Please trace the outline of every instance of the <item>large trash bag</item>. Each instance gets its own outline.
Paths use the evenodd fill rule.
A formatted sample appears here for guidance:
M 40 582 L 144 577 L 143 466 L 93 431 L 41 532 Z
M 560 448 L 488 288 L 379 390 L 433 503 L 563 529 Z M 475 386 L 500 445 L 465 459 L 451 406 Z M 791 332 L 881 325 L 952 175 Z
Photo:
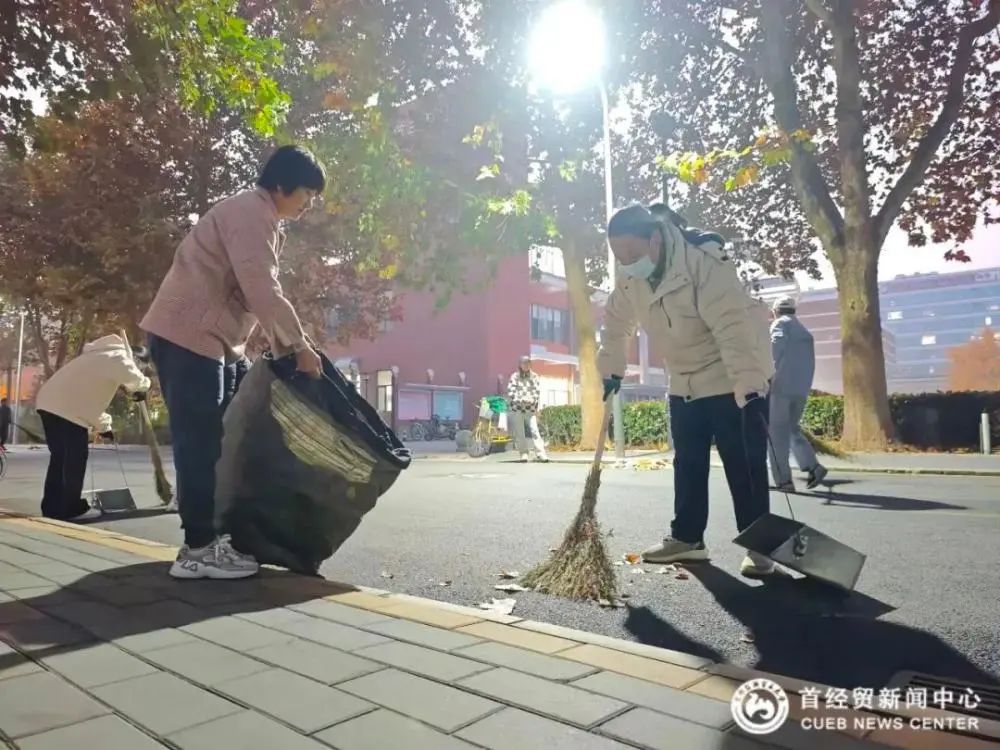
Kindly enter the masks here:
M 222 453 L 216 469 L 216 512 L 220 527 L 232 535 L 233 546 L 261 561 L 306 574 L 317 574 L 320 564 L 332 555 L 357 528 L 363 517 L 410 463 L 410 453 L 375 411 L 324 356 L 324 378 L 315 381 L 295 372 L 294 357 L 274 359 L 267 354 L 257 360 L 246 375 L 225 414 Z

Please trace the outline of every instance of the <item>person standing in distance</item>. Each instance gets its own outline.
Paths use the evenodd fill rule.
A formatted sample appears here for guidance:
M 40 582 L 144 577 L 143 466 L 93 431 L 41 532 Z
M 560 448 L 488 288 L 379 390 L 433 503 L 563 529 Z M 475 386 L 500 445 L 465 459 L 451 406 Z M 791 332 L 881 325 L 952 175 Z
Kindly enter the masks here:
M 173 262 L 140 326 L 149 334 L 149 344 L 169 413 L 180 511 L 185 540 L 169 573 L 176 578 L 235 579 L 256 574 L 258 562 L 235 549 L 225 529 L 215 527 L 215 466 L 221 454 L 224 406 L 246 364 L 244 349 L 251 334 L 259 322 L 276 355 L 294 352 L 297 370 L 314 379 L 322 375 L 322 360 L 309 343 L 294 308 L 286 298 L 277 277 L 284 236 L 279 222 L 301 218 L 325 187 L 327 175 L 322 164 L 305 148 L 292 145 L 277 148 L 261 170 L 256 187 L 222 200 L 201 217 L 177 249 Z
M 528 461 L 529 453 L 533 446 L 538 461 L 544 463 L 548 462 L 545 446 L 539 431 L 537 415 L 540 404 L 540 382 L 538 377 L 531 369 L 531 360 L 529 356 L 521 356 L 518 369 L 511 375 L 508 386 L 507 395 L 510 413 L 510 426 L 516 450 L 520 452 L 520 460 L 523 464 Z M 530 435 L 530 440 L 526 435 L 526 428 Z
M 642 554 L 649 563 L 704 560 L 710 556 L 703 537 L 707 526 L 710 452 L 713 439 L 722 459 L 735 510 L 737 525 L 741 532 L 769 510 L 766 450 L 767 434 L 765 398 L 772 369 L 764 335 L 753 327 L 752 301 L 740 281 L 734 265 L 723 252 L 724 241 L 719 235 L 688 228 L 682 219 L 664 207 L 634 205 L 616 212 L 606 228 L 610 246 L 621 267 L 621 276 L 607 303 L 598 365 L 605 380 L 605 398 L 620 389 L 629 343 L 640 325 L 664 352 L 670 380 L 670 410 L 675 453 L 674 464 L 675 514 L 668 537 Z M 774 563 L 750 551 L 741 564 L 741 573 L 751 578 L 773 573 Z
M 800 423 L 812 385 L 815 371 L 814 337 L 797 317 L 795 299 L 786 296 L 776 300 L 773 307 L 774 320 L 770 329 L 771 347 L 775 370 L 770 393 L 769 416 L 771 447 L 771 466 L 774 483 L 779 490 L 795 492 L 789 461 L 789 449 L 793 452 L 799 468 L 808 473 L 807 488 L 812 489 L 819 485 L 827 475 L 827 470 L 818 460 L 814 450 L 802 431 Z

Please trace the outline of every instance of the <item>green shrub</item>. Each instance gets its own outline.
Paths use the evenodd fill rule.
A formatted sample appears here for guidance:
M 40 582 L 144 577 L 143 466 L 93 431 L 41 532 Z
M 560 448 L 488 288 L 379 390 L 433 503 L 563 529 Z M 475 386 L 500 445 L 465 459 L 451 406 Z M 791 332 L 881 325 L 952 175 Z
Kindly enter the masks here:
M 626 446 L 634 448 L 649 448 L 665 446 L 668 442 L 668 423 L 666 405 L 664 401 L 646 401 L 623 403 L 623 416 Z M 539 419 L 540 431 L 552 447 L 572 448 L 580 444 L 582 431 L 581 416 L 581 409 L 578 405 L 548 407 L 542 410 Z M 613 433 L 613 425 L 609 430 L 609 438 Z
M 623 404 L 623 419 L 626 445 L 630 447 L 658 447 L 665 446 L 668 442 L 668 421 L 666 401 L 643 401 Z
M 802 418 L 802 426 L 814 435 L 830 439 L 839 439 L 843 431 L 844 415 L 843 396 L 823 394 L 825 395 L 811 395 L 808 400 Z
M 892 394 L 888 401 L 897 439 L 907 445 L 931 449 L 976 449 L 979 445 L 979 433 L 980 415 L 985 411 L 989 416 L 993 441 L 1000 442 L 1000 392 L 939 392 L 918 394 Z M 801 425 L 813 434 L 828 439 L 838 439 L 842 436 L 844 416 L 843 396 L 813 393 L 808 400 Z

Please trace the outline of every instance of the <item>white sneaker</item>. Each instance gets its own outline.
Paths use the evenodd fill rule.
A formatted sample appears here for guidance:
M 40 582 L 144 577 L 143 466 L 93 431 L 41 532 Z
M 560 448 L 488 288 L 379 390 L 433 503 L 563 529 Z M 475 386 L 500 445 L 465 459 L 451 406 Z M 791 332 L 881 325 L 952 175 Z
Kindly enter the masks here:
M 642 558 L 646 563 L 665 564 L 680 561 L 701 561 L 709 559 L 709 554 L 705 544 L 701 542 L 694 544 L 667 537 L 661 543 L 642 552 Z
M 768 576 L 774 573 L 776 569 L 774 562 L 768 558 L 756 552 L 749 551 L 743 560 L 740 567 L 740 572 L 744 577 L 753 578 L 760 578 Z
M 259 569 L 259 565 L 253 557 L 239 552 L 232 547 L 229 535 L 225 535 L 218 538 L 211 544 L 201 548 L 191 548 L 186 545 L 179 551 L 178 556 L 169 572 L 172 577 L 180 579 L 240 579 L 255 575 Z
M 172 513 L 179 513 L 179 507 L 178 502 L 176 497 L 173 497 L 164 507 L 164 511 Z
M 527 463 L 529 460 L 529 454 L 527 453 L 521 453 L 520 455 L 519 462 L 523 463 Z

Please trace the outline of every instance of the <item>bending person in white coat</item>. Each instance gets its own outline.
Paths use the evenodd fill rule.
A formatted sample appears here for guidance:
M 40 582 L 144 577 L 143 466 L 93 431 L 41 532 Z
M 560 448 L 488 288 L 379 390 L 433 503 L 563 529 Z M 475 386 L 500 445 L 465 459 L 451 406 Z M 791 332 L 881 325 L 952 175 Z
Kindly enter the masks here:
M 826 477 L 827 469 L 818 462 L 815 452 L 801 430 L 800 422 L 812 385 L 815 367 L 814 338 L 796 316 L 796 303 L 792 297 L 783 297 L 775 301 L 773 310 L 775 319 L 771 326 L 771 345 L 775 368 L 775 374 L 772 382 L 769 407 L 769 421 L 771 445 L 771 469 L 775 485 L 782 491 L 795 491 L 789 461 L 789 450 L 793 451 L 799 468 L 808 473 L 807 488 L 813 489 Z
M 41 508 L 44 517 L 62 520 L 69 520 L 84 515 L 90 508 L 82 493 L 88 458 L 89 429 L 94 429 L 103 436 L 113 438 L 111 417 L 105 412 L 119 387 L 123 386 L 133 394 L 133 400 L 143 400 L 151 382 L 140 370 L 126 348 L 124 341 L 118 335 L 108 335 L 83 346 L 82 354 L 57 371 L 39 390 L 36 399 L 36 408 L 41 418 L 50 455 Z
M 723 463 L 733 501 L 737 525 L 741 532 L 769 510 L 766 443 L 767 437 L 765 396 L 773 370 L 764 326 L 725 251 L 722 237 L 688 228 L 682 218 L 660 205 L 648 209 L 637 205 L 617 211 L 607 226 L 608 240 L 623 273 L 606 304 L 599 364 L 607 397 L 620 389 L 629 345 L 640 326 L 664 353 L 670 380 L 670 413 L 674 450 L 674 516 L 669 535 L 642 554 L 645 562 L 660 563 L 709 559 L 704 537 L 708 523 L 711 444 L 715 443 Z M 741 574 L 752 578 L 772 574 L 775 564 L 763 556 L 750 552 L 740 565 Z

